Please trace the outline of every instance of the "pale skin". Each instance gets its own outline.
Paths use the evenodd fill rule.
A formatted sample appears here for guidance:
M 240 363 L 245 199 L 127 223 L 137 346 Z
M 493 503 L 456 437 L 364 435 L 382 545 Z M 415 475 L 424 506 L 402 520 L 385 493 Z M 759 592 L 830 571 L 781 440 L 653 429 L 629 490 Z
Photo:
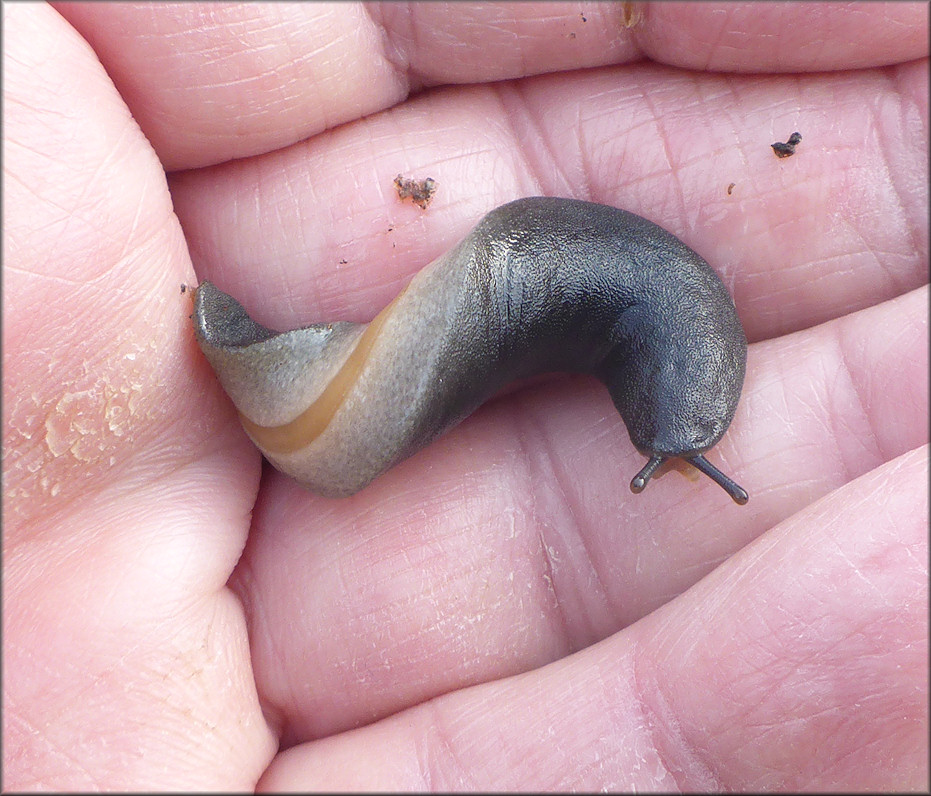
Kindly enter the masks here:
M 368 789 L 875 790 L 928 789 L 928 328 L 928 5 L 659 5 L 624 21 L 621 5 L 414 6 L 66 6 L 4 5 L 4 635 L 3 784 L 4 789 Z M 546 377 L 506 391 L 445 437 L 348 500 L 322 500 L 265 467 L 193 340 L 186 286 L 209 277 L 269 326 L 372 318 L 418 269 L 457 242 L 486 211 L 512 198 L 545 193 L 623 206 L 668 228 L 709 260 L 734 295 L 751 344 L 744 394 L 731 430 L 709 456 L 751 492 L 749 505 L 737 508 L 717 486 L 670 472 L 634 497 L 626 485 L 642 464 L 602 386 L 582 377 Z M 392 182 L 398 173 L 438 181 L 427 210 L 399 201 Z M 769 146 L 801 131 L 795 156 L 779 161 Z

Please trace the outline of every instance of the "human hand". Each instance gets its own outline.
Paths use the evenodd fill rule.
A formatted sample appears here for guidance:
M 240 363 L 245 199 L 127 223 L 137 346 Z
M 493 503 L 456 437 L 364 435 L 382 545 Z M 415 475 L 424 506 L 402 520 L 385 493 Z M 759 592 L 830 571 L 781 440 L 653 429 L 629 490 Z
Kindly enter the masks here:
M 927 5 L 656 5 L 625 29 L 622 6 L 500 5 L 60 5 L 5 5 L 4 492 L 4 789 L 277 789 L 927 789 L 928 87 Z M 751 344 L 744 394 L 733 425 L 711 456 L 752 495 L 739 509 L 713 484 L 668 474 L 635 498 L 626 485 L 642 463 L 601 384 L 577 377 L 543 379 L 496 398 L 456 429 L 349 500 L 319 499 L 265 468 L 196 346 L 180 284 L 211 278 L 271 327 L 372 318 L 417 270 L 454 244 L 491 207 L 530 194 L 574 196 L 626 208 L 665 226 L 710 261 L 733 292 Z M 391 182 L 397 172 L 436 179 L 440 189 L 427 211 L 398 201 Z M 778 161 L 768 146 L 799 129 L 804 137 L 794 157 Z

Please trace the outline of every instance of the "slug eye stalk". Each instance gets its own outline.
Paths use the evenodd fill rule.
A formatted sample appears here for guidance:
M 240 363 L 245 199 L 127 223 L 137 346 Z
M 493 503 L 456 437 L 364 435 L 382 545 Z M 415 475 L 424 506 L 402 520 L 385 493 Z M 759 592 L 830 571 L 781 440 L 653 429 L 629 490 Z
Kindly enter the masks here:
M 735 482 L 713 465 L 702 455 L 696 455 L 691 457 L 683 457 L 683 460 L 710 478 L 725 490 L 737 504 L 742 505 L 746 504 L 749 498 L 748 493 Z M 668 457 L 652 456 L 645 465 L 632 480 L 630 486 L 631 491 L 638 494 L 644 489 L 651 478 Z

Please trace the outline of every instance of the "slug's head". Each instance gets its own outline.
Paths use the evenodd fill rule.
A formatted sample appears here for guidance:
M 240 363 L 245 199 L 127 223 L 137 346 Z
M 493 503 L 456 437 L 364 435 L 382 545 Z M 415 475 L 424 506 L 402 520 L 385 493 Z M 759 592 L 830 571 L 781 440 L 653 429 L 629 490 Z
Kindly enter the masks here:
M 627 406 L 621 413 L 627 423 L 631 438 L 637 448 L 649 458 L 647 463 L 631 482 L 631 490 L 639 494 L 664 461 L 677 459 L 690 465 L 716 482 L 739 504 L 745 504 L 749 498 L 747 492 L 709 462 L 703 454 L 719 441 L 729 426 L 736 408 L 736 399 L 728 396 L 740 396 L 740 383 L 734 388 L 723 375 L 720 379 L 709 378 L 707 369 L 685 380 L 669 374 L 658 384 L 647 383 L 636 398 L 637 406 Z
M 667 333 L 661 336 L 653 328 L 644 334 L 630 335 L 616 350 L 603 375 L 616 407 L 624 420 L 634 446 L 649 459 L 646 465 L 631 481 L 631 490 L 639 494 L 664 461 L 679 458 L 715 481 L 739 504 L 747 503 L 748 493 L 706 460 L 703 455 L 719 441 L 729 427 L 736 410 L 743 383 L 746 361 L 746 339 L 734 313 L 734 323 L 728 316 L 715 318 L 713 323 L 704 323 L 708 318 L 692 314 L 691 324 L 684 327 L 666 319 Z

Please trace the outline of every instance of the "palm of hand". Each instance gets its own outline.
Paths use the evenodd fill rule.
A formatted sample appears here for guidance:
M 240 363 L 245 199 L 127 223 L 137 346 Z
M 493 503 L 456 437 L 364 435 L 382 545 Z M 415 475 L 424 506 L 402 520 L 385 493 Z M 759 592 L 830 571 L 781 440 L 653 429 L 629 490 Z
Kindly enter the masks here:
M 723 75 L 640 63 L 484 85 L 487 80 L 625 61 L 635 40 L 608 36 L 607 7 L 579 18 L 487 22 L 481 48 L 444 16 L 430 21 L 416 17 L 410 30 L 434 30 L 426 42 L 393 41 L 411 57 L 409 73 L 385 59 L 375 28 L 356 8 L 258 6 L 253 21 L 221 19 L 160 48 L 199 11 L 181 5 L 176 15 L 103 5 L 62 9 L 107 65 L 121 97 L 82 40 L 50 7 L 7 7 L 4 489 L 6 537 L 4 784 L 7 787 L 919 788 L 927 785 L 927 42 L 908 43 L 890 18 L 870 22 L 870 52 L 825 48 L 833 63 L 790 64 L 785 70 L 894 65 L 860 71 L 792 76 Z M 732 289 L 752 343 L 744 399 L 730 433 L 718 448 L 752 503 L 738 510 L 714 486 L 669 475 L 633 499 L 625 489 L 640 462 L 600 385 L 582 379 L 553 379 L 499 397 L 428 449 L 347 501 L 315 499 L 261 464 L 195 347 L 179 283 L 220 281 L 270 326 L 285 328 L 311 319 L 367 320 L 392 298 L 407 277 L 460 238 L 491 207 L 517 195 L 584 195 L 662 222 L 709 259 Z M 390 197 L 396 171 L 423 167 L 441 185 L 427 213 Z M 661 60 L 673 52 L 690 68 L 688 46 L 671 47 L 676 15 L 703 11 L 655 11 L 638 41 Z M 487 61 L 495 30 L 522 34 L 521 62 Z M 797 155 L 782 162 L 769 151 L 770 127 L 806 133 Z M 405 98 L 404 75 L 426 83 L 476 83 Z M 745 70 L 765 46 L 713 66 Z M 375 12 L 396 38 L 403 28 L 392 7 Z M 444 20 L 461 40 L 458 49 L 435 33 Z M 262 44 L 285 37 L 303 59 Z M 921 29 L 927 8 L 898 6 Z M 126 111 L 123 98 L 154 146 L 157 159 Z

